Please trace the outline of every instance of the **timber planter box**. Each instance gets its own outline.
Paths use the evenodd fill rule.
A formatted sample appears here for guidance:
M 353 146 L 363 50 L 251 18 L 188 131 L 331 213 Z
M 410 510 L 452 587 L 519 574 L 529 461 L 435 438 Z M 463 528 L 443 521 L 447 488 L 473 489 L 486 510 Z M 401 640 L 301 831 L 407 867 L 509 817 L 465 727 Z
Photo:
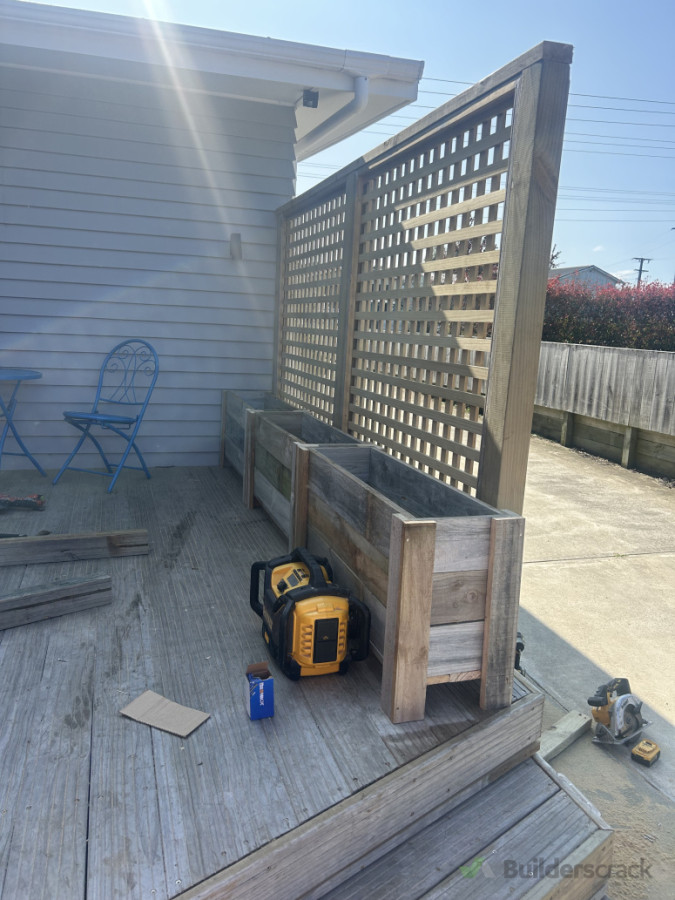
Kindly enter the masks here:
M 351 588 L 371 608 L 371 647 L 383 663 L 382 705 L 394 723 L 423 719 L 427 684 L 480 679 L 481 707 L 493 710 L 511 704 L 524 528 L 524 519 L 512 513 L 498 510 L 394 458 L 375 447 L 358 444 L 354 446 L 297 447 L 291 515 L 291 543 L 330 558 L 337 582 Z
M 291 500 L 294 490 L 295 457 L 298 444 L 323 445 L 359 445 L 358 440 L 300 410 L 287 411 L 268 411 L 255 413 L 252 434 L 246 459 L 246 464 L 249 470 L 248 480 L 252 487 L 252 502 L 258 501 L 281 531 L 290 538 L 291 530 Z
M 230 464 L 245 481 L 245 500 L 247 495 L 246 473 L 247 467 L 247 460 L 251 452 L 249 446 L 251 438 L 255 413 L 268 410 L 292 410 L 290 406 L 270 393 L 258 391 L 236 391 L 224 390 L 222 396 L 222 422 L 221 465 Z

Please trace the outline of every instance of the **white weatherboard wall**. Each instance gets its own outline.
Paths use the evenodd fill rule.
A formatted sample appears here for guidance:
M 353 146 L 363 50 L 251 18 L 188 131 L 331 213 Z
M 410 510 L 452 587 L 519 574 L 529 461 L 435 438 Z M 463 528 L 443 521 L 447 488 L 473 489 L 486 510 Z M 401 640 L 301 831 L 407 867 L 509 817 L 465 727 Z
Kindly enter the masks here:
M 128 337 L 144 337 L 154 345 L 160 357 L 160 376 L 138 441 L 149 465 L 208 465 L 218 463 L 221 389 L 271 388 L 276 231 L 275 209 L 292 197 L 295 173 L 293 155 L 295 117 L 293 108 L 192 92 L 186 96 L 171 88 L 9 66 L 5 55 L 0 81 L 0 142 L 3 171 L 0 265 L 4 287 L 0 310 L 0 365 L 40 369 L 43 379 L 21 385 L 16 421 L 28 446 L 45 468 L 57 468 L 75 443 L 75 430 L 63 423 L 62 410 L 90 405 L 102 357 L 115 343 Z M 241 234 L 242 260 L 230 259 L 231 234 Z M 3 469 L 31 465 L 17 457 L 3 460 Z

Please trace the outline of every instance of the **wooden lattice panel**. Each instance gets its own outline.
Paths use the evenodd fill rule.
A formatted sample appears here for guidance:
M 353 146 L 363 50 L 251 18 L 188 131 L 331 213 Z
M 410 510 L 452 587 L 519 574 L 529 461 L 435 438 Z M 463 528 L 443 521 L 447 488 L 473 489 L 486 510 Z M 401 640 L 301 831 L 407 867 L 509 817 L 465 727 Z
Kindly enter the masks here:
M 498 272 L 511 130 L 513 95 L 508 93 L 499 104 L 449 126 L 424 144 L 405 149 L 363 179 L 360 209 L 360 236 L 348 429 L 357 437 L 377 444 L 396 456 L 468 492 L 475 493 Z
M 343 190 L 288 219 L 285 224 L 285 264 L 282 276 L 282 300 L 278 373 L 277 378 L 279 397 L 295 406 L 309 410 L 320 419 L 331 423 L 333 419 L 338 360 L 338 336 L 344 255 L 346 194 Z
M 495 507 L 522 511 L 530 433 L 572 54 L 571 46 L 544 41 L 282 208 L 283 250 L 280 260 L 279 336 L 276 353 L 276 391 L 280 397 Z

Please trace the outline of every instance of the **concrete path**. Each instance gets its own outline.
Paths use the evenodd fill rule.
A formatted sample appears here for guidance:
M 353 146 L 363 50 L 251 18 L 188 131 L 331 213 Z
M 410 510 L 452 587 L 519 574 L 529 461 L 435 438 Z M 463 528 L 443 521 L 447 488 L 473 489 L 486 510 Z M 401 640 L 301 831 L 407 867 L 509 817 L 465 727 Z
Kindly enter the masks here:
M 590 713 L 586 700 L 599 685 L 613 677 L 629 677 L 632 690 L 643 702 L 643 715 L 654 723 L 643 733 L 662 747 L 662 757 L 653 768 L 643 768 L 631 761 L 629 746 L 605 748 L 593 744 L 588 733 L 552 761 L 552 765 L 571 779 L 598 808 L 615 830 L 615 864 L 627 866 L 625 878 L 618 869 L 607 891 L 612 900 L 673 900 L 675 875 L 675 588 L 675 486 L 533 436 L 525 501 L 526 532 L 519 627 L 527 644 L 521 661 L 527 675 L 548 693 L 545 728 L 570 709 Z M 643 859 L 642 875 L 634 877 Z

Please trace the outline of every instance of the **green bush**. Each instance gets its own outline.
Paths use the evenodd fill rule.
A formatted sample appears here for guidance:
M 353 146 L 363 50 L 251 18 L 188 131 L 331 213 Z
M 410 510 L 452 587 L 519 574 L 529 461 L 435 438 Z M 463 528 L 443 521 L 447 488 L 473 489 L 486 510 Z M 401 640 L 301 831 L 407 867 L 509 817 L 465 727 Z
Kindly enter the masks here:
M 580 283 L 554 279 L 549 280 L 542 340 L 547 341 L 670 351 L 675 351 L 675 284 L 667 285 L 657 282 L 643 284 L 639 287 L 627 286 L 618 287 L 608 286 L 596 289 Z

